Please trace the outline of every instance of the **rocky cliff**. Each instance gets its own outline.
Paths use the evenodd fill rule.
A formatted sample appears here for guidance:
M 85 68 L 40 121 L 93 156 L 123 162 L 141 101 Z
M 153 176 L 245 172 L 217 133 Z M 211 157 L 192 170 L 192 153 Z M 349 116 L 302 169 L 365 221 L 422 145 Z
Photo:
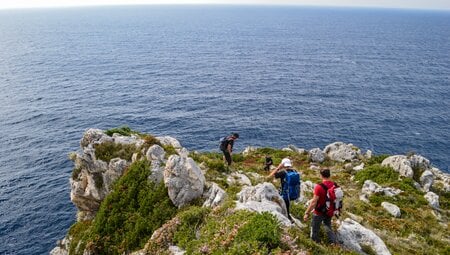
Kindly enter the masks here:
M 419 155 L 374 155 L 369 151 L 364 153 L 354 145 L 340 142 L 332 143 L 323 149 L 315 148 L 308 151 L 292 145 L 282 149 L 248 147 L 242 154 L 233 155 L 234 163 L 232 169 L 225 169 L 221 154 L 210 152 L 206 153 L 190 152 L 172 137 L 155 137 L 133 131 L 127 128 L 106 130 L 90 129 L 85 132 L 80 143 L 80 150 L 69 155 L 75 166 L 70 180 L 72 201 L 78 210 L 77 219 L 64 239 L 52 250 L 51 254 L 322 254 L 444 254 L 450 252 L 450 232 L 448 223 L 450 196 L 450 176 L 436 168 L 425 158 Z M 309 222 L 299 221 L 311 197 L 314 184 L 319 182 L 318 168 L 327 167 L 332 170 L 332 178 L 344 188 L 345 195 L 343 215 L 333 223 L 341 244 L 337 247 L 327 245 L 325 240 L 318 244 L 309 239 Z M 278 192 L 279 182 L 265 178 L 268 173 L 263 170 L 264 155 L 271 154 L 276 165 L 284 157 L 288 156 L 294 161 L 294 167 L 302 174 L 301 197 L 291 205 L 291 214 L 295 219 L 294 224 L 288 220 L 284 203 Z

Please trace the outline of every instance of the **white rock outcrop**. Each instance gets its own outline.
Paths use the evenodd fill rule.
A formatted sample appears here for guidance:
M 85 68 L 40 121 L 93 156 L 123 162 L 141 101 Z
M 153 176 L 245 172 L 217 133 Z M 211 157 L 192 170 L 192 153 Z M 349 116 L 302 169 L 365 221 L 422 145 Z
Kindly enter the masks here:
M 358 159 L 361 154 L 361 150 L 353 145 L 354 144 L 346 144 L 342 142 L 336 142 L 326 146 L 323 151 L 331 160 L 342 162 L 349 161 L 351 161 L 355 159 Z
M 202 195 L 204 190 L 205 178 L 201 170 L 192 158 L 186 157 L 181 157 L 177 155 L 171 155 L 167 161 L 164 171 L 164 182 L 168 190 L 168 194 L 174 205 L 180 208 Z
M 411 166 L 411 163 L 406 156 L 402 155 L 396 155 L 388 157 L 382 161 L 382 166 L 387 166 L 391 167 L 402 176 L 411 178 L 414 176 L 414 172 Z
M 401 212 L 399 207 L 391 203 L 387 202 L 382 202 L 381 205 L 385 210 L 393 216 L 397 218 L 401 217 Z
M 146 155 L 147 160 L 151 161 L 156 160 L 162 162 L 164 161 L 165 153 L 164 149 L 160 146 L 156 144 L 154 145 L 153 145 L 147 150 Z
M 258 148 L 253 146 L 249 146 L 245 148 L 242 153 L 243 156 L 247 156 L 251 154 L 252 153 L 256 152 L 257 149 Z
M 390 187 L 383 187 L 376 183 L 370 180 L 366 180 L 363 185 L 362 189 L 362 193 L 369 196 L 373 194 L 379 194 L 391 197 L 395 196 L 401 193 L 402 191 L 399 189 L 394 188 Z
M 322 163 L 325 161 L 326 154 L 319 148 L 313 148 L 315 149 L 311 149 L 308 153 L 309 157 L 311 162 Z
M 362 163 L 359 165 L 354 167 L 353 170 L 358 172 L 359 171 L 363 170 L 365 165 L 366 164 Z
M 203 202 L 203 207 L 211 207 L 213 208 L 219 205 L 224 201 L 227 196 L 227 193 L 215 183 L 212 183 L 208 189 L 203 195 L 206 199 L 204 203 Z
M 423 172 L 420 178 L 420 185 L 421 185 L 423 190 L 426 192 L 430 191 L 430 189 L 432 186 L 434 182 L 434 177 L 433 173 L 429 170 L 427 170 Z
M 391 254 L 382 239 L 378 236 L 372 231 L 364 227 L 357 222 L 349 218 L 346 218 L 339 227 L 337 231 L 337 238 L 341 241 L 343 246 L 355 251 L 361 254 L 365 254 L 363 250 L 362 246 L 368 246 L 378 255 L 389 255 Z
M 253 186 L 244 187 L 238 194 L 238 200 L 236 203 L 236 210 L 247 210 L 259 212 L 269 212 L 275 216 L 283 225 L 289 226 L 292 224 L 287 217 L 287 213 L 286 208 L 284 201 L 273 184 L 266 182 Z
M 227 178 L 226 181 L 229 185 L 238 185 L 247 186 L 251 186 L 251 180 L 244 174 L 236 172 L 232 172 Z
M 435 209 L 439 209 L 440 208 L 439 201 L 439 196 L 436 194 L 432 192 L 427 192 L 424 196 L 424 198 L 428 201 L 429 205 Z

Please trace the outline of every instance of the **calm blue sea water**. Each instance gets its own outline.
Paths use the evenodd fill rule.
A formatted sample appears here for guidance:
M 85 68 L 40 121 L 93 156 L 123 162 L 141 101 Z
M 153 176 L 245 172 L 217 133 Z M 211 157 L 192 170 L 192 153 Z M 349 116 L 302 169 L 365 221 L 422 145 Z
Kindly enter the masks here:
M 240 131 L 241 137 L 236 148 L 241 150 L 248 145 L 281 147 L 292 144 L 309 149 L 337 141 L 351 142 L 364 149 L 370 149 L 377 153 L 404 153 L 414 151 L 427 157 L 442 170 L 449 171 L 450 128 L 450 13 L 388 10 L 257 7 L 156 6 L 152 7 L 117 7 L 40 10 L 0 11 L 0 194 L 0 254 L 46 254 L 62 238 L 75 219 L 75 209 L 69 198 L 69 177 L 73 167 L 66 154 L 77 149 L 83 130 L 92 127 L 105 129 L 126 124 L 139 131 L 177 137 L 189 150 L 215 150 L 220 137 L 232 131 Z

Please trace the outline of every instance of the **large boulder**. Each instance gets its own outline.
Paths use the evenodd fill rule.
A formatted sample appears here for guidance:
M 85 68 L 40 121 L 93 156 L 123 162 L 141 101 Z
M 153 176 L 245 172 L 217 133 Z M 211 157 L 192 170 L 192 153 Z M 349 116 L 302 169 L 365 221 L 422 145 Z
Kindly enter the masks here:
M 278 191 L 272 183 L 263 182 L 255 186 L 248 186 L 242 189 L 238 194 L 238 200 L 236 203 L 236 210 L 247 210 L 259 212 L 269 212 L 275 216 L 281 223 L 287 226 L 291 225 L 290 221 L 287 217 L 287 213 L 286 206 L 283 199 L 279 194 Z
M 257 147 L 251 146 L 249 146 L 245 148 L 242 153 L 243 156 L 247 156 L 257 151 Z
M 158 139 L 163 146 L 172 146 L 175 150 L 179 156 L 184 157 L 188 157 L 189 153 L 189 152 L 186 148 L 182 147 L 180 142 L 177 139 L 170 136 L 162 136 L 160 137 L 156 137 L 156 139 Z
M 169 196 L 174 205 L 179 208 L 184 206 L 193 200 L 200 197 L 203 193 L 205 182 L 205 178 L 201 170 L 192 158 L 186 157 L 181 157 L 177 155 L 171 155 L 166 164 L 164 171 L 164 182 L 168 190 Z
M 432 192 L 427 192 L 424 196 L 424 197 L 429 203 L 429 205 L 435 209 L 439 209 L 440 208 L 439 201 L 439 196 L 436 194 Z
M 292 151 L 297 153 L 299 154 L 303 154 L 307 151 L 305 149 L 296 147 L 295 145 L 288 145 L 288 148 L 292 150 Z
M 431 168 L 431 165 L 429 160 L 424 157 L 420 155 L 411 155 L 413 156 L 409 157 L 410 164 L 413 169 L 423 170 L 427 170 Z
M 406 156 L 402 155 L 396 155 L 388 157 L 382 161 L 382 166 L 387 166 L 391 167 L 402 176 L 411 178 L 414 176 L 414 172 L 411 166 L 411 163 Z
M 164 161 L 165 153 L 164 149 L 160 146 L 156 144 L 154 145 L 153 145 L 147 150 L 146 155 L 147 160 L 151 161 L 156 160 L 162 162 Z
M 424 191 L 426 192 L 430 191 L 430 189 L 434 182 L 434 176 L 432 172 L 428 170 L 427 170 L 423 172 L 420 178 L 420 183 Z
M 213 208 L 219 205 L 224 201 L 227 196 L 227 193 L 215 183 L 212 183 L 208 189 L 203 195 L 206 199 L 204 203 L 203 204 L 204 207 L 211 207 Z
M 346 144 L 342 142 L 336 142 L 326 146 L 324 149 L 324 153 L 332 160 L 341 162 L 350 161 L 355 160 L 353 159 L 358 159 L 361 154 L 361 150 L 353 145 L 354 144 Z
M 313 148 L 315 149 L 311 149 L 308 153 L 309 158 L 311 162 L 322 163 L 325 161 L 326 154 L 319 148 Z
M 401 212 L 399 207 L 391 203 L 387 202 L 382 202 L 381 205 L 385 210 L 393 216 L 397 218 L 399 218 L 401 216 Z
M 337 231 L 337 238 L 341 241 L 343 246 L 355 251 L 361 254 L 367 254 L 363 251 L 363 247 L 367 246 L 371 248 L 377 255 L 389 255 L 391 254 L 382 239 L 378 236 L 372 231 L 364 227 L 357 222 L 349 218 L 346 218 L 339 227 Z
M 82 148 L 86 147 L 91 144 L 102 143 L 107 141 L 112 142 L 114 139 L 111 137 L 105 134 L 103 130 L 90 128 L 92 129 L 90 129 L 86 130 L 80 142 L 81 149 Z

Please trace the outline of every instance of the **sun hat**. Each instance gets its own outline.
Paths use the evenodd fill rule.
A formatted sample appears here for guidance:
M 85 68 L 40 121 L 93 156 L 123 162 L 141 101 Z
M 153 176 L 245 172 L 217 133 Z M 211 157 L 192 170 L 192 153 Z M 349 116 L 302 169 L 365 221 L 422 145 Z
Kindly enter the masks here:
M 287 158 L 283 158 L 281 162 L 281 164 L 285 167 L 291 167 L 292 165 L 291 160 Z

